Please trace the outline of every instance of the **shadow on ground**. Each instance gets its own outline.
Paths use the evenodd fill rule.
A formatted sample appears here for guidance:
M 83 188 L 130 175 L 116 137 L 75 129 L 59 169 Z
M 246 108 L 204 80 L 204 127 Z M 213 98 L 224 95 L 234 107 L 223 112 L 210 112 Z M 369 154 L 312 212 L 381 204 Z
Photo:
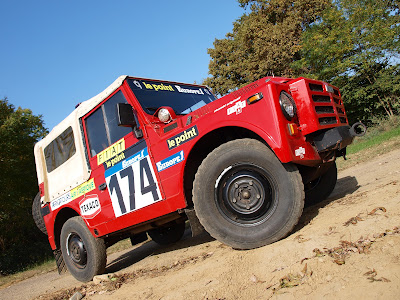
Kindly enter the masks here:
M 309 207 L 305 202 L 305 207 L 302 215 L 298 223 L 295 227 L 293 233 L 298 231 L 311 222 L 311 220 L 315 218 L 318 214 L 320 209 L 327 205 L 345 197 L 352 194 L 357 191 L 360 187 L 357 180 L 354 176 L 348 176 L 338 179 L 338 180 L 334 190 L 327 199 Z
M 141 245 L 136 247 L 120 256 L 108 263 L 106 271 L 108 273 L 116 272 L 133 265 L 146 258 L 153 255 L 156 255 L 203 244 L 215 240 L 208 233 L 204 232 L 200 235 L 192 238 L 190 228 L 188 228 L 185 233 L 181 241 L 169 246 L 161 246 L 150 240 Z M 317 216 L 319 212 L 319 209 L 348 195 L 352 194 L 359 189 L 358 180 L 352 176 L 348 176 L 338 180 L 335 188 L 329 198 L 312 206 L 305 205 L 305 208 L 301 217 L 298 223 L 295 227 L 292 233 L 297 232 L 298 231 L 311 222 L 311 220 Z
M 168 246 L 162 246 L 150 240 L 139 246 L 123 254 L 117 258 L 113 260 L 107 264 L 106 273 L 112 273 L 117 272 L 139 262 L 140 261 L 150 256 L 169 252 L 194 246 L 203 244 L 214 240 L 206 231 L 196 237 L 192 237 L 192 234 L 190 228 L 187 228 L 182 239 L 178 242 Z

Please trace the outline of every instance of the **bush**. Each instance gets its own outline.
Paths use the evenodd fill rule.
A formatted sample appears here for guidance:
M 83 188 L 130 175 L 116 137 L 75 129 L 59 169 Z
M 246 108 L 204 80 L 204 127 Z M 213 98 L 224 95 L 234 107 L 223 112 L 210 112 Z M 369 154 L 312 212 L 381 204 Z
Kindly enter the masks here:
M 398 115 L 393 115 L 395 116 L 388 117 L 378 118 L 380 117 L 375 117 L 371 118 L 369 125 L 367 129 L 367 133 L 364 137 L 358 138 L 357 137 L 356 142 L 364 141 L 372 138 L 376 136 L 381 134 L 381 133 L 390 131 L 396 128 L 400 128 L 400 116 Z
M 6 249 L 1 252 L 0 257 L 0 275 L 8 275 L 13 274 L 17 272 L 22 271 L 30 267 L 44 262 L 48 260 L 53 257 L 52 254 L 51 248 L 45 235 L 38 230 L 38 232 L 32 233 L 27 236 L 24 243 L 20 242 L 17 244 L 12 244 L 6 247 Z

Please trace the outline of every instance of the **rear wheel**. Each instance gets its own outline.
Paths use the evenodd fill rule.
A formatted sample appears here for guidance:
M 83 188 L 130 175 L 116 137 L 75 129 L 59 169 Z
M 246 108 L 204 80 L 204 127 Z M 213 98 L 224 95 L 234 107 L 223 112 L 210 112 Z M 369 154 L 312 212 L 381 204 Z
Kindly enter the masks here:
M 41 206 L 40 199 L 41 201 L 40 191 L 35 197 L 33 201 L 32 208 L 32 215 L 35 223 L 39 230 L 40 230 L 45 234 L 47 235 L 47 231 L 43 217 L 41 211 Z
M 331 193 L 334 189 L 337 182 L 337 169 L 335 161 L 323 175 L 312 181 L 304 184 L 305 188 L 305 200 L 307 205 L 312 205 L 320 202 L 326 199 Z
M 153 229 L 149 231 L 148 232 L 149 236 L 151 237 L 153 241 L 161 245 L 166 245 L 174 243 L 180 240 L 182 237 L 184 233 L 185 229 L 185 222 L 179 222 L 173 221 L 161 227 Z
M 250 139 L 242 139 L 228 142 L 215 149 L 204 160 L 200 166 L 195 178 L 193 190 L 193 199 L 195 210 L 202 225 L 216 239 L 234 248 L 243 249 L 249 249 L 259 247 L 276 241 L 286 236 L 297 223 L 301 215 L 304 204 L 304 192 L 300 174 L 295 166 L 291 164 L 282 164 L 268 147 L 258 141 Z
M 66 265 L 71 274 L 78 280 L 84 282 L 92 280 L 94 276 L 102 273 L 105 271 L 106 261 L 106 247 L 103 239 L 97 239 L 93 237 L 82 218 L 78 216 L 67 220 L 63 226 L 61 232 L 61 237 L 60 241 L 63 258 Z

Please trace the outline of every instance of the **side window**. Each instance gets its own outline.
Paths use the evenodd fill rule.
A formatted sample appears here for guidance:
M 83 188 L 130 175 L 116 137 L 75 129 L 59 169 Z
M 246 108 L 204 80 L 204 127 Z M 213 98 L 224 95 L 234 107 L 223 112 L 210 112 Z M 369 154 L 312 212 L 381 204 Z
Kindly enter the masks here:
M 71 127 L 69 127 L 55 139 L 47 146 L 45 147 L 44 152 L 46 162 L 47 172 L 49 173 L 61 165 L 65 162 L 76 153 L 73 131 Z
M 119 91 L 108 100 L 85 120 L 91 155 L 93 157 L 132 131 L 132 129 L 127 127 L 121 127 L 117 125 L 117 114 L 116 103 L 128 103 L 121 91 Z

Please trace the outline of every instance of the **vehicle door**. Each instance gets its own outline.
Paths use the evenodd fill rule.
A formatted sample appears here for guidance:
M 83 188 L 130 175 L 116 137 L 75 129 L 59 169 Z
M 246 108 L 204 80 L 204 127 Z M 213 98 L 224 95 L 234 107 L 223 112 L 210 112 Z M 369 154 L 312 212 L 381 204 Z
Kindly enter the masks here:
M 101 212 L 96 219 L 96 226 L 107 221 L 107 227 L 110 232 L 130 226 L 140 221 L 136 217 L 123 218 L 127 215 L 161 200 L 162 196 L 157 178 L 149 156 L 146 139 L 142 137 L 136 137 L 131 127 L 119 127 L 116 107 L 118 103 L 127 103 L 127 97 L 122 88 L 120 88 L 83 118 L 82 123 L 84 128 L 90 165 L 95 183 L 98 188 L 98 193 L 101 205 Z M 115 222 L 120 217 L 124 222 Z M 105 234 L 101 231 L 100 235 Z

